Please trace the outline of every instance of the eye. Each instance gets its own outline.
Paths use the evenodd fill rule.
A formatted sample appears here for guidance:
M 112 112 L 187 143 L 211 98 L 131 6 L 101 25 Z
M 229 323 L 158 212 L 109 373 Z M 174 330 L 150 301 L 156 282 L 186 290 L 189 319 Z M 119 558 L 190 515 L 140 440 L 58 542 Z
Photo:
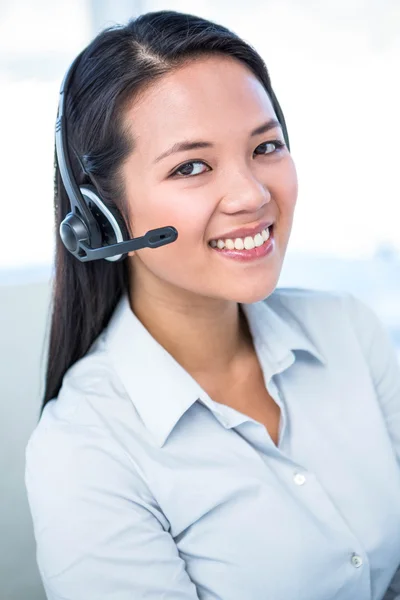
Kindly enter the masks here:
M 177 176 L 179 178 L 185 178 L 197 176 L 207 172 L 206 170 L 201 170 L 201 167 L 195 167 L 195 165 L 202 165 L 210 169 L 203 161 L 197 160 L 195 161 L 190 161 L 183 164 L 174 171 L 170 176 L 171 177 Z M 285 144 L 279 140 L 273 140 L 262 143 L 258 146 L 254 152 L 256 155 L 258 149 L 265 150 L 258 153 L 261 155 L 268 155 L 277 153 L 281 151 L 285 146 Z M 272 151 L 265 151 L 266 147 L 272 147 Z
M 198 175 L 203 173 L 207 171 L 201 171 L 198 166 L 197 168 L 192 166 L 196 165 L 200 165 L 207 166 L 203 161 L 192 161 L 185 163 L 176 169 L 171 175 L 172 176 L 176 175 L 180 177 L 190 177 Z
M 268 141 L 261 144 L 256 148 L 255 153 L 258 155 L 257 150 L 261 148 L 262 152 L 259 154 L 264 155 L 274 154 L 280 152 L 285 146 L 285 144 L 279 140 L 270 140 L 272 141 Z M 274 147 L 272 151 L 263 151 L 267 147 L 272 147 L 270 146 Z

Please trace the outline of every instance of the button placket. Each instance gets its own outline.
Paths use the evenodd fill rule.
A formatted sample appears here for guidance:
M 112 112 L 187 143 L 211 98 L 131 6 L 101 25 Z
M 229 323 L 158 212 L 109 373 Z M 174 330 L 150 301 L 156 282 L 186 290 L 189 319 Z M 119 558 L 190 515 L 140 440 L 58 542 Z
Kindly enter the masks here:
M 309 502 L 311 497 L 313 501 L 321 494 L 317 491 L 322 492 L 328 501 L 324 509 L 331 508 L 326 514 L 324 521 L 328 521 L 332 520 L 336 527 L 340 525 L 344 525 L 343 531 L 344 536 L 352 536 L 352 546 L 357 548 L 359 541 L 348 528 L 346 523 L 342 520 L 340 514 L 328 496 L 325 496 L 326 493 L 313 473 L 306 470 L 301 471 L 301 465 L 297 465 L 299 470 L 292 469 L 291 473 L 292 485 L 304 486 L 307 483 L 312 487 L 308 490 L 306 485 L 299 496 L 306 502 Z M 344 561 L 348 562 L 354 569 L 357 569 L 363 582 L 367 581 L 370 572 L 368 559 L 367 555 L 364 557 L 355 551 L 349 554 L 345 551 L 343 554 Z M 322 502 L 317 508 L 321 508 Z M 347 541 L 351 541 L 349 537 Z M 362 576 L 362 571 L 365 574 Z

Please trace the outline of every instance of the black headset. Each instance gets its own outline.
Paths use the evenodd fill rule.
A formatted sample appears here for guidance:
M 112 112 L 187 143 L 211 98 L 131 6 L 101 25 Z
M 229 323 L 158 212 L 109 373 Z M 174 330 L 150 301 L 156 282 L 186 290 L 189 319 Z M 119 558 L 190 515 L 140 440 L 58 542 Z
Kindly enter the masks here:
M 59 232 L 62 241 L 67 250 L 82 262 L 104 259 L 114 262 L 122 260 L 126 257 L 128 252 L 147 247 L 154 248 L 174 242 L 178 236 L 177 230 L 172 226 L 167 226 L 150 230 L 142 237 L 130 238 L 123 216 L 116 206 L 108 207 L 99 195 L 95 185 L 87 184 L 79 186 L 73 172 L 68 148 L 65 112 L 65 98 L 69 84 L 84 51 L 82 51 L 73 62 L 65 75 L 60 88 L 58 110 L 55 131 L 56 153 L 57 161 L 63 184 L 71 205 L 71 210 L 60 224 Z M 270 89 L 269 94 L 276 116 L 281 125 L 286 144 L 289 150 L 289 139 L 284 116 L 274 92 Z M 85 169 L 78 155 L 76 155 L 80 166 L 93 182 L 93 178 Z

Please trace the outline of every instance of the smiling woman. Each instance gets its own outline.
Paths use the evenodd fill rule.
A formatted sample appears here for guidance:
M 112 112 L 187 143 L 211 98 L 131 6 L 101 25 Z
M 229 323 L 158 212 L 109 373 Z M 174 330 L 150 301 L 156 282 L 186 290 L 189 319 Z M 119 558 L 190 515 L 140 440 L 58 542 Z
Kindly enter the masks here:
M 125 25 L 103 30 L 78 57 L 63 83 L 57 124 L 55 213 L 57 237 L 52 318 L 46 384 L 41 416 L 26 448 L 26 483 L 36 539 L 38 565 L 49 600 L 157 599 L 286 600 L 380 600 L 400 591 L 395 575 L 400 562 L 400 373 L 392 347 L 373 312 L 350 295 L 294 289 L 276 290 L 291 231 L 298 191 L 297 176 L 283 116 L 264 63 L 254 49 L 225 27 L 192 15 L 163 11 L 144 14 Z M 176 228 L 178 235 L 161 247 L 121 248 L 120 244 L 164 226 Z M 108 248 L 106 260 L 80 254 L 81 249 Z
M 250 303 L 266 298 L 276 286 L 288 242 L 297 194 L 297 180 L 293 160 L 285 145 L 281 127 L 275 116 L 273 105 L 261 81 L 243 62 L 218 54 L 214 56 L 205 55 L 175 69 L 141 94 L 140 100 L 127 107 L 124 117 L 124 128 L 131 132 L 135 149 L 124 162 L 122 171 L 133 236 L 139 235 L 148 228 L 170 223 L 179 231 L 179 239 L 161 252 L 146 249 L 132 253 L 131 301 L 133 310 L 148 327 L 152 321 L 160 342 L 169 348 L 173 333 L 194 325 L 190 307 L 195 303 L 205 319 L 211 314 L 218 324 L 206 328 L 199 323 L 199 344 L 192 351 L 192 364 L 188 363 L 187 347 L 175 348 L 175 357 L 181 362 L 186 357 L 185 366 L 191 372 L 208 361 L 207 349 L 212 344 L 215 350 L 214 366 L 217 373 L 226 372 L 240 349 L 236 323 L 238 302 Z M 247 228 L 247 232 L 236 237 L 260 234 L 267 219 L 274 224 L 274 237 L 268 255 L 245 245 L 234 253 L 210 253 L 209 240 L 220 237 L 219 232 Z M 247 254 L 246 262 L 219 259 Z M 154 323 L 157 314 L 161 323 Z M 149 311 L 149 297 L 153 306 Z M 265 260 L 248 260 L 257 257 Z

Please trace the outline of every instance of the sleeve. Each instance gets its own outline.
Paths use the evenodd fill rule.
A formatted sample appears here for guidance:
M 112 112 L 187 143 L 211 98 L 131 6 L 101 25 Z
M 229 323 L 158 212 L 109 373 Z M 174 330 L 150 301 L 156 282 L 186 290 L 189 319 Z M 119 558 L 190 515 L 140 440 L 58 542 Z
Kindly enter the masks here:
M 396 354 L 394 345 L 382 323 L 373 310 L 360 300 L 349 294 L 347 298 L 349 304 L 350 316 L 368 364 L 382 409 L 392 443 L 395 450 L 400 468 L 400 362 Z M 400 600 L 400 567 L 399 567 L 383 600 Z
M 48 600 L 156 600 L 198 600 L 196 588 L 186 572 L 184 560 L 180 556 L 176 545 L 168 530 L 168 522 L 153 497 L 130 456 L 111 438 L 99 428 L 65 423 L 45 430 L 38 428 L 31 437 L 26 448 L 25 481 L 36 541 L 37 562 Z

